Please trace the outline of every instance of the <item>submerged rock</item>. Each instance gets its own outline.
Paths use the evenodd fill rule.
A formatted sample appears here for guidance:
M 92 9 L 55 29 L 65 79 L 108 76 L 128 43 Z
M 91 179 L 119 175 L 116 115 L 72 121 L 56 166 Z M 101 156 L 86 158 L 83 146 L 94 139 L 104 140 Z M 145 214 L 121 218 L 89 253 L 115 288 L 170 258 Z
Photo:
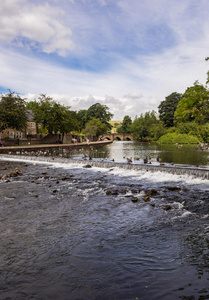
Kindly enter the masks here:
M 88 164 L 86 165 L 84 165 L 83 168 L 92 168 L 92 166 Z
M 106 195 L 110 195 L 111 193 L 111 191 L 107 190 L 106 193 Z
M 172 206 L 170 205 L 167 205 L 163 206 L 163 208 L 166 212 L 167 211 L 172 209 Z
M 181 187 L 179 186 L 170 186 L 166 188 L 171 191 L 181 190 Z
M 10 172 L 11 173 L 6 173 L 1 176 L 1 179 L 4 179 L 10 177 L 15 177 L 22 174 L 21 170 L 19 168 L 15 168 L 14 171 Z
M 138 197 L 134 197 L 130 200 L 133 202 L 135 202 L 139 201 L 139 198 Z
M 156 189 L 151 189 L 147 194 L 147 196 L 156 195 L 158 193 Z

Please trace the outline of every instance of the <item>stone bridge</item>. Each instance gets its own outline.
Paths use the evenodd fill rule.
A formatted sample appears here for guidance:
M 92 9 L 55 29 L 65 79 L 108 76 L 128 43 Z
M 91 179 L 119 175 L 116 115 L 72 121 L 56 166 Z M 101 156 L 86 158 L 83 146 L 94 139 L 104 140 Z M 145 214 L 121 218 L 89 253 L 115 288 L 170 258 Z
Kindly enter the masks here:
M 99 137 L 100 138 L 109 140 L 114 141 L 114 140 L 123 141 L 132 141 L 134 140 L 132 135 L 130 134 L 122 134 L 116 133 L 113 133 L 109 134 L 105 134 Z

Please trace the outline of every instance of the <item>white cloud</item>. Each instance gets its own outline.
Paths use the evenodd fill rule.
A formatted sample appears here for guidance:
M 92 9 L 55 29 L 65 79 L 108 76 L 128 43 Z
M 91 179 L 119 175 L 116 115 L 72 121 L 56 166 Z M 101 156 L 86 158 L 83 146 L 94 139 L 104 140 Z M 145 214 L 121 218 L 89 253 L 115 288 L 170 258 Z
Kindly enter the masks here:
M 48 0 L 31 1 L 27 0 L 6 0 L 0 4 L 1 17 L 0 22 L 0 64 L 1 68 L 0 77 L 1 86 L 30 97 L 44 93 L 50 95 L 56 100 L 66 105 L 70 105 L 73 110 L 86 109 L 96 102 L 106 104 L 114 115 L 114 119 L 121 120 L 126 115 L 133 117 L 152 109 L 156 110 L 160 102 L 172 92 L 183 92 L 197 80 L 204 84 L 206 80 L 206 73 L 209 67 L 204 58 L 209 55 L 209 20 L 207 14 L 209 6 L 207 0 L 170 0 L 152 0 L 143 1 L 133 0 L 129 1 L 123 0 L 85 0 Z M 57 53 L 63 56 L 69 54 L 62 62 L 52 60 L 52 56 L 48 56 L 46 62 L 33 52 L 33 48 L 49 53 Z M 22 47 L 18 51 L 11 47 L 11 42 L 17 46 Z M 25 52 L 26 46 L 30 50 Z
M 0 4 L 0 12 L 1 16 L 0 23 L 0 38 L 1 42 L 12 43 L 17 46 L 24 46 L 25 43 L 31 47 L 37 47 L 38 50 L 48 53 L 58 52 L 61 55 L 66 55 L 69 50 L 72 50 L 74 46 L 71 37 L 72 33 L 70 28 L 64 25 L 61 20 L 64 15 L 64 11 L 57 7 L 50 6 L 46 1 L 39 5 L 33 4 L 26 0 L 9 0 Z

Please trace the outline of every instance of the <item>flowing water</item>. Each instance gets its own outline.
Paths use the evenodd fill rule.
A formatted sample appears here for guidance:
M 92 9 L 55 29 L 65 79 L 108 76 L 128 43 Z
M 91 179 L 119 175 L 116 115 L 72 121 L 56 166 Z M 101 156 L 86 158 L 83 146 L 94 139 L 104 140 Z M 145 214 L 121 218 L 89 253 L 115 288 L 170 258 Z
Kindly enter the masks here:
M 0 299 L 30 299 L 109 300 L 188 299 L 209 300 L 209 180 L 192 175 L 190 171 L 178 174 L 166 172 L 166 170 L 129 167 L 125 169 L 118 165 L 101 163 L 90 167 L 90 161 L 79 161 L 83 154 L 82 151 L 73 154 L 77 160 L 73 161 L 62 158 L 0 156 L 0 165 L 12 162 L 21 164 L 22 176 L 0 180 L 1 199 L 0 204 L 0 234 L 1 238 L 0 251 Z M 117 142 L 111 146 L 91 150 L 97 156 L 91 160 L 95 163 L 108 153 L 108 162 L 114 153 L 115 160 L 123 160 L 124 156 L 142 155 L 138 152 L 126 152 L 120 149 Z M 142 149 L 145 155 L 149 152 L 154 162 L 154 156 L 161 153 L 156 149 Z M 198 164 L 207 167 L 204 159 L 198 158 Z M 122 143 L 127 147 L 128 143 Z M 175 161 L 177 165 L 181 161 Z

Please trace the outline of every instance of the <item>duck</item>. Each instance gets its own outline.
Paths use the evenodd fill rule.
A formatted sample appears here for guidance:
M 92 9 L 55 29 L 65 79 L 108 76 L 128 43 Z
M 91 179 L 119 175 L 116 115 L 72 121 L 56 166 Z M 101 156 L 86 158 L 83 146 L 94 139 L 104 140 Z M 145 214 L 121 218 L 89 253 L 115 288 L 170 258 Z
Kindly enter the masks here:
M 134 160 L 138 160 L 136 161 L 140 160 L 140 157 L 134 157 Z
M 147 155 L 144 159 L 144 163 L 145 165 L 148 161 L 148 159 Z
M 131 158 L 127 158 L 127 162 L 130 163 L 132 163 L 132 156 Z

